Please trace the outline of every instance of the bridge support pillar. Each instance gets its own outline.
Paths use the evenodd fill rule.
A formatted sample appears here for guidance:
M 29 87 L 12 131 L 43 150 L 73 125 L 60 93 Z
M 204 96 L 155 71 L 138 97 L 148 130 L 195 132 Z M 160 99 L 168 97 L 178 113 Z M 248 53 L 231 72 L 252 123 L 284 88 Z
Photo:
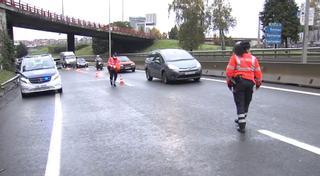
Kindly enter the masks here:
M 68 51 L 73 51 L 74 53 L 75 49 L 75 39 L 74 34 L 70 33 L 68 33 L 67 36 L 67 41 Z

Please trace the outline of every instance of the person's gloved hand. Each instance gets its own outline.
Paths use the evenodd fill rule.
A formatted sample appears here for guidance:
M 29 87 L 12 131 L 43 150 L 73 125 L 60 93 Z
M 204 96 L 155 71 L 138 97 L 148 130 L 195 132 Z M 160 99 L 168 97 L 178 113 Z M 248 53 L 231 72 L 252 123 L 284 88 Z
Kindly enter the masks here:
M 233 84 L 231 80 L 228 80 L 227 83 L 227 85 L 230 91 L 232 91 L 233 88 Z
M 259 89 L 262 83 L 261 81 L 256 80 L 256 89 Z

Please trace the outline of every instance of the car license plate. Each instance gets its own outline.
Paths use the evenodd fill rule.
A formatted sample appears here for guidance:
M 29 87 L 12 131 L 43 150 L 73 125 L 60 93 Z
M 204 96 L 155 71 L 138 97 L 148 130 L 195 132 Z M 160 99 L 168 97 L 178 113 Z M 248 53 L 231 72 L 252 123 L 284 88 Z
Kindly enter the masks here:
M 47 87 L 47 84 L 43 84 L 41 85 L 37 85 L 36 88 L 39 89 Z
M 191 75 L 197 73 L 195 71 L 191 71 L 189 72 L 185 72 L 185 75 Z

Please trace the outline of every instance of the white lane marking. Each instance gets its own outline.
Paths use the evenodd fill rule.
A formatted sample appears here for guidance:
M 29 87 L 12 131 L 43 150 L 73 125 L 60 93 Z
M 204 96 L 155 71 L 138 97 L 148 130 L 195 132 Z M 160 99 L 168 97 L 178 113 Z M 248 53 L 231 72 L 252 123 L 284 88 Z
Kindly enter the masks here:
M 61 147 L 62 127 L 62 107 L 61 103 L 60 94 L 56 94 L 55 97 L 55 112 L 54 119 L 51 136 L 50 145 L 48 156 L 47 164 L 46 167 L 45 176 L 59 176 L 60 174 L 60 167 Z
M 307 95 L 320 96 L 320 93 L 315 93 L 311 92 L 301 91 L 290 89 L 281 88 L 266 86 L 261 86 L 261 88 L 263 88 L 268 89 L 281 91 L 294 93 L 303 94 Z M 213 79 L 207 78 L 202 78 L 200 79 L 211 81 L 225 83 L 227 82 L 224 80 Z
M 136 70 L 136 72 L 142 72 L 140 73 L 144 72 L 143 73 L 146 71 L 142 70 Z
M 283 136 L 267 130 L 258 130 L 258 132 L 259 132 L 270 137 L 281 141 L 292 145 L 308 151 L 314 153 L 318 155 L 320 155 L 320 148 L 304 143 L 294 139 Z

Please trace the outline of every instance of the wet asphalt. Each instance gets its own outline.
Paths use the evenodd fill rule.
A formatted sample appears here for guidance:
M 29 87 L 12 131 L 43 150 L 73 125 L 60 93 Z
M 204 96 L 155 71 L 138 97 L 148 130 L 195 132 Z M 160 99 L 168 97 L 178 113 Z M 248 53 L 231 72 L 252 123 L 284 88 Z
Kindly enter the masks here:
M 224 83 L 208 80 L 179 82 L 166 85 L 155 79 L 151 82 L 146 80 L 144 72 L 139 71 L 120 74 L 125 84 L 115 88 L 110 86 L 106 70 L 97 74 L 92 66 L 88 69 L 68 70 L 61 70 L 64 93 L 60 96 L 62 110 L 60 164 L 59 174 L 67 176 L 110 175 L 125 176 L 129 175 L 140 176 L 160 175 L 177 176 L 213 176 L 232 176 L 254 175 L 267 176 L 271 175 L 310 176 L 319 176 L 320 170 L 320 155 L 311 152 L 261 134 L 258 130 L 268 130 L 316 147 L 320 147 L 319 112 L 320 96 L 308 95 L 261 88 L 255 92 L 248 117 L 247 130 L 245 134 L 237 132 L 233 121 L 236 117 L 235 107 L 231 93 Z M 0 176 L 40 176 L 45 174 L 55 113 L 55 102 L 56 96 L 54 92 L 35 94 L 22 100 L 19 90 L 15 90 L 12 94 L 17 96 L 1 103 L 0 110 Z M 319 89 L 304 88 L 291 86 L 267 84 L 271 86 L 320 93 Z

